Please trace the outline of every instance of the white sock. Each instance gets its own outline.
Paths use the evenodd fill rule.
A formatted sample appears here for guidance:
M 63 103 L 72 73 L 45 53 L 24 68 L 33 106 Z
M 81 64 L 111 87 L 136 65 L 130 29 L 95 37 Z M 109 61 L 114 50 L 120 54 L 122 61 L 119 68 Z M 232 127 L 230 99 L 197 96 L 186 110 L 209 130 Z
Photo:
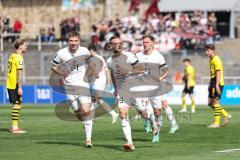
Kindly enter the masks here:
M 168 106 L 165 110 L 167 117 L 171 124 L 171 126 L 175 125 L 176 123 L 176 121 L 172 110 L 170 106 Z
M 78 102 L 79 101 L 75 100 L 71 102 L 71 106 L 74 111 L 77 111 L 79 107 L 78 106 Z
M 117 114 L 114 110 L 113 110 L 108 113 L 113 117 Z
M 149 118 L 151 117 L 149 116 L 154 114 L 152 105 L 149 103 L 146 108 L 147 108 L 147 111 Z
M 98 107 L 96 102 L 92 103 L 91 102 L 91 106 L 90 110 L 96 109 Z
M 88 120 L 84 121 L 84 126 L 86 138 L 86 140 L 91 140 L 92 132 L 92 120 Z
M 155 117 L 155 120 L 158 126 L 159 131 L 158 131 L 159 133 L 162 126 L 162 115 L 158 116 L 160 117 Z
M 162 127 L 163 125 L 163 116 L 161 114 L 160 116 L 155 118 L 156 121 L 158 126 Z
M 121 121 L 122 123 L 122 127 L 124 135 L 128 143 L 128 144 L 132 144 L 134 142 L 132 142 L 131 127 L 128 120 L 126 119 L 122 119 Z

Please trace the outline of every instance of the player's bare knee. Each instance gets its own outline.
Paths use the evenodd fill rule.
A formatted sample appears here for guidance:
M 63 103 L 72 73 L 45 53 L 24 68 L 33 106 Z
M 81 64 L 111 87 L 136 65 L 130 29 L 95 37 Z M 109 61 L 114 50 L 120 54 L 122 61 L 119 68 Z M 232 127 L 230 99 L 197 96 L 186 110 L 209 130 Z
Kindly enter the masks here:
M 147 111 L 146 110 L 144 111 L 139 111 L 139 112 L 144 119 L 147 119 L 148 117 Z
M 154 115 L 158 117 L 158 115 L 159 117 L 161 113 L 159 109 L 154 109 Z
M 163 101 L 162 104 L 163 109 L 167 109 L 168 105 L 167 101 Z
M 13 107 L 13 109 L 21 109 L 21 105 L 19 104 L 14 104 Z
M 127 116 L 127 112 L 121 109 L 119 109 L 119 115 L 121 119 L 125 119 Z
M 213 103 L 212 101 L 213 105 L 220 103 L 219 102 L 217 99 L 213 99 Z

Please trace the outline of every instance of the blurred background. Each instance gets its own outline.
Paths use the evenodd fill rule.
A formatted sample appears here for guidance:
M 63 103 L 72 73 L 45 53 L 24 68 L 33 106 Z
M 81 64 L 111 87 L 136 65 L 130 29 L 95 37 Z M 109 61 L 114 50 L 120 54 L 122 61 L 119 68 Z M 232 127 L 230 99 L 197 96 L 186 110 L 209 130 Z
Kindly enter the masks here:
M 203 0 L 199 1 L 193 0 L 50 0 L 0 0 L 0 85 L 4 85 L 7 73 L 7 60 L 9 56 L 13 51 L 12 42 L 19 37 L 27 39 L 29 45 L 27 54 L 24 55 L 25 61 L 25 85 L 48 85 L 48 80 L 51 73 L 51 61 L 58 50 L 66 45 L 66 34 L 71 31 L 78 31 L 81 35 L 81 45 L 86 47 L 91 43 L 97 46 L 99 54 L 106 58 L 110 56 L 109 50 L 107 52 L 109 38 L 115 34 L 121 36 L 124 42 L 124 49 L 135 53 L 142 50 L 142 37 L 146 34 L 153 34 L 156 40 L 156 49 L 160 51 L 165 57 L 171 72 L 168 81 L 174 84 L 182 84 L 183 69 L 182 59 L 187 57 L 191 59 L 192 63 L 196 70 L 196 80 L 197 84 L 208 84 L 209 78 L 209 59 L 205 56 L 204 49 L 205 45 L 215 43 L 217 52 L 223 60 L 225 71 L 225 80 L 226 84 L 240 84 L 240 17 L 240 0 Z

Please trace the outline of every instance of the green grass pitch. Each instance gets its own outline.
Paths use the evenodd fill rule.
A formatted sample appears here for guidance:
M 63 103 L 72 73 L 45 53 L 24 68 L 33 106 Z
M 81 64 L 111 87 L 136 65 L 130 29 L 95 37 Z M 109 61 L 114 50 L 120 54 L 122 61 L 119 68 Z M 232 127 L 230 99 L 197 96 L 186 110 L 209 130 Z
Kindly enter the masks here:
M 189 114 L 182 115 L 176 114 L 180 129 L 176 134 L 169 134 L 169 125 L 165 116 L 164 121 L 164 126 L 161 132 L 160 142 L 156 144 L 151 143 L 152 133 L 144 133 L 143 128 L 143 121 L 137 121 L 133 118 L 131 121 L 133 139 L 136 149 L 134 152 L 127 152 L 123 151 L 122 146 L 125 142 L 119 120 L 115 125 L 111 124 L 111 117 L 107 115 L 97 118 L 94 123 L 93 134 L 93 141 L 94 147 L 89 149 L 84 147 L 84 135 L 82 122 L 69 122 L 58 120 L 54 114 L 54 106 L 37 106 L 24 106 L 21 112 L 21 117 L 20 126 L 29 132 L 23 135 L 12 135 L 7 131 L 11 123 L 10 118 L 10 107 L 0 106 L 0 159 L 3 160 L 56 160 L 88 160 L 92 159 L 97 160 L 104 160 L 108 159 L 117 160 L 129 160 L 133 159 L 144 160 L 216 160 L 235 160 L 240 158 L 240 151 L 236 151 L 224 153 L 219 153 L 213 152 L 223 150 L 240 148 L 240 117 L 239 106 L 233 107 L 224 107 L 232 114 L 233 118 L 229 126 L 219 129 L 207 129 L 206 125 L 212 123 L 213 112 L 210 108 L 203 106 L 198 106 L 196 114 L 192 115 L 191 120 Z M 180 109 L 180 106 L 173 106 L 175 112 Z

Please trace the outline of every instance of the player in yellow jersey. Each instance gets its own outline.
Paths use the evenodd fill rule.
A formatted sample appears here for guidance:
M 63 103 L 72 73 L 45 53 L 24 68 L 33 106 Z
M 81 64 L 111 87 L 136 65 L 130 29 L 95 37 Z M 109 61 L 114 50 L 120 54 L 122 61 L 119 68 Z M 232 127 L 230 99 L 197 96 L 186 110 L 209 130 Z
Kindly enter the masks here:
M 10 103 L 14 104 L 13 105 L 12 110 L 12 127 L 10 128 L 10 132 L 18 134 L 19 133 L 25 133 L 27 132 L 23 130 L 18 127 L 19 117 L 19 112 L 21 107 L 23 91 L 22 89 L 23 73 L 24 65 L 23 67 L 24 60 L 22 55 L 26 52 L 27 46 L 27 45 L 24 39 L 16 39 L 13 45 L 15 47 L 16 51 L 13 53 L 11 55 L 8 60 L 8 72 L 6 86 L 8 92 Z
M 220 119 L 221 114 L 224 118 L 224 125 L 226 125 L 230 122 L 231 116 L 231 115 L 222 108 L 219 102 L 220 97 L 221 99 L 221 95 L 224 85 L 224 73 L 222 61 L 215 51 L 215 46 L 211 44 L 210 44 L 205 47 L 206 54 L 210 59 L 210 73 L 211 78 L 208 89 L 209 93 L 208 97 L 209 97 L 208 101 L 208 105 L 212 108 L 214 109 L 214 123 L 207 126 L 209 128 L 220 128 L 221 126 Z
M 194 99 L 193 94 L 195 83 L 195 70 L 191 63 L 191 60 L 187 58 L 182 60 L 184 61 L 183 62 L 185 66 L 185 71 L 183 81 L 184 79 L 185 86 L 182 93 L 182 109 L 178 112 L 182 113 L 187 112 L 186 100 L 185 98 L 187 94 L 190 96 L 191 102 L 191 113 L 195 113 L 195 103 Z

